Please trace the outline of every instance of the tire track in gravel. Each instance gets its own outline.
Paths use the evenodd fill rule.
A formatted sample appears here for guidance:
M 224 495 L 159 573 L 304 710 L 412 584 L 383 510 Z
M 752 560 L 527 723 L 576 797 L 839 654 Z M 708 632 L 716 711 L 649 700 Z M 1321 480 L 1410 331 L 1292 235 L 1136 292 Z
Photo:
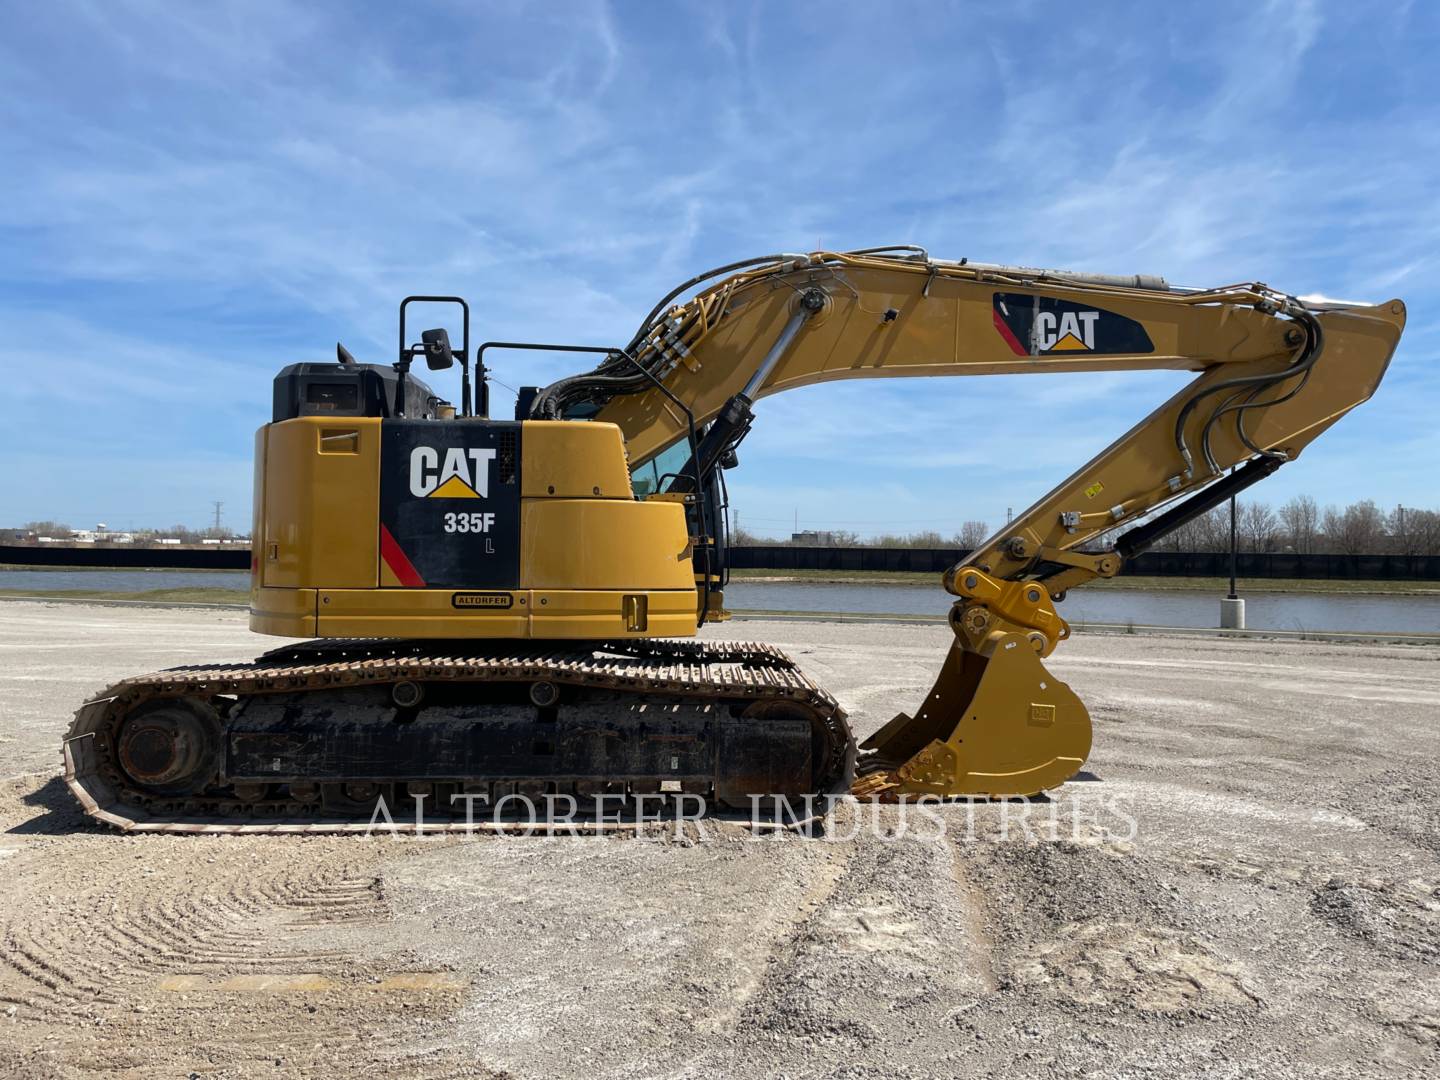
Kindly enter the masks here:
M 774 949 L 764 980 L 746 1004 L 726 1060 L 714 1063 L 732 1074 L 817 1073 L 840 1070 L 887 1075 L 894 1067 L 892 1047 L 954 1027 L 955 1016 L 987 998 L 993 990 L 988 947 L 968 890 L 958 888 L 956 855 L 948 841 L 894 830 L 896 807 L 849 811 L 875 817 L 878 828 L 862 827 L 842 842 L 850 849 L 842 871 L 823 903 L 796 924 L 789 936 Z M 852 823 L 837 820 L 837 831 L 849 832 Z
M 336 954 L 312 953 L 276 946 L 276 925 L 296 926 L 313 917 L 315 900 L 339 889 L 346 902 L 331 911 L 345 921 L 383 913 L 375 899 L 373 875 L 355 880 L 356 867 L 331 859 L 299 872 L 285 867 L 277 880 L 261 880 L 244 867 L 207 878 L 186 873 L 190 859 L 169 859 L 158 873 L 129 851 L 121 859 L 97 850 L 85 862 L 90 882 L 72 891 L 73 868 L 23 858 L 11 869 L 27 878 L 27 891 L 45 898 L 44 908 L 23 904 L 0 915 L 6 949 L 4 957 L 15 974 L 79 1001 L 101 994 L 103 988 L 174 973 L 291 971 L 336 960 Z M 24 995 L 23 983 L 10 990 Z M 129 848 L 126 840 L 109 841 Z
M 283 1062 L 311 1076 L 346 1076 L 382 1064 L 387 1075 L 426 1077 L 493 1075 L 466 1055 L 457 1055 L 438 1037 L 461 1002 L 463 979 L 419 970 L 403 951 L 362 959 L 344 947 L 344 934 L 387 923 L 392 915 L 379 881 L 382 860 L 403 855 L 353 838 L 123 837 L 108 833 L 0 839 L 5 877 L 0 882 L 0 1024 L 8 1020 L 8 1038 L 0 1049 L 0 1073 L 16 1076 L 124 1072 L 127 1076 L 242 1075 Z

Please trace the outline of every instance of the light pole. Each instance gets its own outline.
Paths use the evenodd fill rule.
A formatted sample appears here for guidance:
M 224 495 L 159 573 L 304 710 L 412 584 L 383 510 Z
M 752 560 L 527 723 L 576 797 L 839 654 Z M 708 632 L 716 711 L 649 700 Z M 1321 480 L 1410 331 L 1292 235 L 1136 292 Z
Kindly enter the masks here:
M 1238 556 L 1237 511 L 1236 498 L 1233 494 L 1230 498 L 1230 558 L 1229 565 L 1230 575 L 1228 596 L 1221 601 L 1221 629 L 1245 629 L 1244 600 L 1238 597 L 1236 585 Z
M 1229 499 L 1230 519 L 1230 575 L 1228 599 L 1233 600 L 1237 599 L 1236 584 L 1238 554 L 1237 535 L 1237 507 L 1236 498 L 1233 494 Z

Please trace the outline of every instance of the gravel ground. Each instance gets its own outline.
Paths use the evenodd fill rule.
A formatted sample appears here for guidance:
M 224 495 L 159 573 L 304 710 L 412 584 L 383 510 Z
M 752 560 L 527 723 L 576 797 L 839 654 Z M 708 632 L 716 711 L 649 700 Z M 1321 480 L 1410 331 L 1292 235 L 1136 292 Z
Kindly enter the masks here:
M 58 779 L 58 745 L 71 711 L 86 693 L 120 676 L 174 663 L 247 658 L 266 646 L 235 613 L 0 603 L 0 777 L 0 1075 L 23 1077 L 342 1077 L 378 1073 L 408 1077 L 1007 1076 L 1426 1076 L 1440 1069 L 1440 649 L 1081 634 L 1049 663 L 1089 704 L 1097 726 L 1090 775 L 1047 804 L 956 804 L 902 820 L 895 808 L 842 807 L 826 839 L 755 839 L 730 822 L 642 838 L 422 840 L 346 837 L 126 837 L 88 826 Z M 737 621 L 706 634 L 777 642 L 844 703 L 860 738 L 921 698 L 948 644 L 943 627 Z

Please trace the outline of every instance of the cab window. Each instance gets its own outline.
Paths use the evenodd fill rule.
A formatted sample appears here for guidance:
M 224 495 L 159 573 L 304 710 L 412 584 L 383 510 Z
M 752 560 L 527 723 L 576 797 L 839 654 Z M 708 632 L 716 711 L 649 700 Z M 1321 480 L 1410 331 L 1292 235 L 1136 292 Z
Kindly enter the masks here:
M 643 497 L 668 490 L 676 474 L 687 465 L 690 457 L 689 439 L 682 438 L 663 451 L 632 470 L 632 487 L 636 496 Z

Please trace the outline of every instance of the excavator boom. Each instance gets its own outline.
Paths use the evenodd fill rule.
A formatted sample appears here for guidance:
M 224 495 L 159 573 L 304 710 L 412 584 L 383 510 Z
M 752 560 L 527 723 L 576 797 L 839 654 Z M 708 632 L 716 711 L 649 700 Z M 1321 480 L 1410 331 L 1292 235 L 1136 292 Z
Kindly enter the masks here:
M 1183 523 L 1297 457 L 1313 439 L 1375 392 L 1396 346 L 1406 318 L 1403 304 L 1309 304 L 1255 282 L 1208 289 L 1173 288 L 1156 277 L 1096 275 L 936 260 L 918 248 L 773 257 L 735 266 L 681 303 L 674 293 L 653 311 L 629 345 L 590 374 L 555 383 L 535 403 L 538 413 L 560 416 L 582 404 L 624 431 L 633 462 L 643 463 L 697 428 L 711 425 L 671 490 L 696 490 L 749 431 L 756 401 L 785 390 L 841 379 L 1164 369 L 1195 371 L 1196 378 L 945 573 L 943 586 L 956 597 L 949 619 L 957 639 L 934 686 L 914 716 L 902 713 L 863 744 L 861 794 L 1024 795 L 1055 786 L 1078 771 L 1089 751 L 1092 731 L 1084 705 L 1040 663 L 1070 632 L 1054 605 L 1074 586 L 1118 573 L 1122 564 Z M 987 440 L 1004 457 L 1028 455 L 1049 418 L 1033 412 L 1017 415 Z

